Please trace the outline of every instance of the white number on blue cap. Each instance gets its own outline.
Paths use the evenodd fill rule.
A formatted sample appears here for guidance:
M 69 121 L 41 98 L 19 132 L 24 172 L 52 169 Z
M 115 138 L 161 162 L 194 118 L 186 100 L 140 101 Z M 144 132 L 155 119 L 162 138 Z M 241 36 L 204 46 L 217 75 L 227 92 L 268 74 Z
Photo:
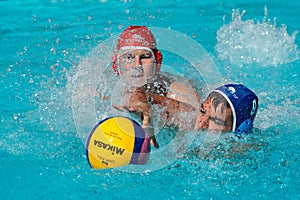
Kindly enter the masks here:
M 252 109 L 250 114 L 252 117 L 255 113 L 257 107 L 257 103 L 255 98 L 252 103 Z

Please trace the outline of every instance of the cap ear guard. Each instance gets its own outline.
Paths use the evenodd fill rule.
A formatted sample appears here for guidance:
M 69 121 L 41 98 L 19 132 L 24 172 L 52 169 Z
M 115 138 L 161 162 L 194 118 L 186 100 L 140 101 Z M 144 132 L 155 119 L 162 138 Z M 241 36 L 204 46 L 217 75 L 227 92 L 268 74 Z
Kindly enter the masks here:
M 252 108 L 249 114 L 250 115 L 248 119 L 244 120 L 236 129 L 234 132 L 237 136 L 241 136 L 242 134 L 246 134 L 250 133 L 253 127 L 254 118 L 255 118 L 258 108 L 258 99 L 256 96 L 252 101 Z
M 251 129 L 252 131 L 253 125 L 253 120 L 251 119 L 246 119 L 236 130 L 235 132 L 234 130 L 234 134 L 238 135 L 236 136 L 241 136 L 242 134 L 246 134 L 250 133 Z
M 158 49 L 154 49 L 156 50 L 153 50 L 155 56 L 156 62 L 157 64 L 161 64 L 162 62 L 163 56 L 162 58 L 162 54 Z
M 112 58 L 112 67 L 115 72 L 118 72 L 117 68 L 118 68 L 117 64 L 117 60 L 118 56 L 115 50 L 114 53 L 114 54 Z
M 160 70 L 163 57 L 161 52 L 157 49 L 156 49 L 154 50 L 153 50 L 156 62 L 156 72 L 158 73 Z

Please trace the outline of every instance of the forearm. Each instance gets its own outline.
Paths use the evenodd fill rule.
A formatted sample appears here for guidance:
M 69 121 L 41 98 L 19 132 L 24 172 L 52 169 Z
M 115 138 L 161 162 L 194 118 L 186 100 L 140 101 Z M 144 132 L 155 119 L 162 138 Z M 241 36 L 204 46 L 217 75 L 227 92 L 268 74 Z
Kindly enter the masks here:
M 167 112 L 170 114 L 180 111 L 185 112 L 190 112 L 195 110 L 196 109 L 192 106 L 186 103 L 181 102 L 164 96 L 157 94 L 150 94 L 148 95 L 151 103 L 153 104 L 157 104 L 165 108 L 166 112 Z
M 155 110 L 153 113 L 155 117 L 159 122 L 161 127 L 168 126 L 181 128 L 179 129 L 183 130 L 192 130 L 195 123 L 194 120 L 195 119 L 198 112 L 197 112 L 195 108 L 190 105 L 171 99 L 168 98 L 164 96 L 160 96 L 158 97 L 152 98 L 152 109 Z

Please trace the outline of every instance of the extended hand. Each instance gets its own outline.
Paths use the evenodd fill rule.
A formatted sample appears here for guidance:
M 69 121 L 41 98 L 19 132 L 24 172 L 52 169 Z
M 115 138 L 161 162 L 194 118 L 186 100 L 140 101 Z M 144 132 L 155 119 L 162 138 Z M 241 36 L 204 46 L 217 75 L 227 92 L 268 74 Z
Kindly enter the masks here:
M 134 112 L 141 118 L 142 122 L 142 127 L 145 128 L 149 126 L 150 120 L 150 106 L 148 102 L 147 96 L 145 90 L 141 88 L 137 88 L 134 92 L 132 92 L 129 98 L 129 104 L 128 102 L 129 108 L 128 106 L 130 112 Z
M 149 104 L 145 90 L 142 88 L 138 88 L 132 92 L 128 92 L 125 96 L 125 98 L 128 98 L 128 101 L 125 101 L 125 105 L 121 105 L 113 104 L 113 107 L 121 111 L 126 112 L 126 111 L 133 112 L 141 118 L 142 122 L 142 128 L 146 131 L 149 136 L 150 141 L 152 145 L 156 148 L 160 147 L 159 146 L 156 140 L 154 133 L 153 127 L 151 125 L 150 127 L 151 108 Z

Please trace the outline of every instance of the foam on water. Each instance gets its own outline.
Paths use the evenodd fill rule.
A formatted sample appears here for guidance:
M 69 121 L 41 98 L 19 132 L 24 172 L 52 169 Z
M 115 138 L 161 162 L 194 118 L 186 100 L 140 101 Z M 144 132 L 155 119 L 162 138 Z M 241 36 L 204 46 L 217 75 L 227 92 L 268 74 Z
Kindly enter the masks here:
M 275 66 L 286 63 L 289 63 L 299 59 L 299 51 L 295 42 L 295 38 L 298 31 L 294 31 L 290 36 L 287 31 L 287 26 L 283 24 L 279 27 L 276 27 L 276 18 L 274 18 L 273 25 L 270 19 L 267 19 L 267 8 L 265 7 L 264 18 L 261 23 L 258 19 L 256 22 L 252 19 L 243 21 L 242 18 L 246 12 L 245 11 L 241 12 L 238 10 L 233 10 L 232 15 L 232 21 L 229 23 L 222 26 L 217 32 L 217 40 L 216 51 L 217 49 L 219 59 L 228 60 L 232 65 L 243 66 L 241 65 L 257 64 L 261 66 Z

